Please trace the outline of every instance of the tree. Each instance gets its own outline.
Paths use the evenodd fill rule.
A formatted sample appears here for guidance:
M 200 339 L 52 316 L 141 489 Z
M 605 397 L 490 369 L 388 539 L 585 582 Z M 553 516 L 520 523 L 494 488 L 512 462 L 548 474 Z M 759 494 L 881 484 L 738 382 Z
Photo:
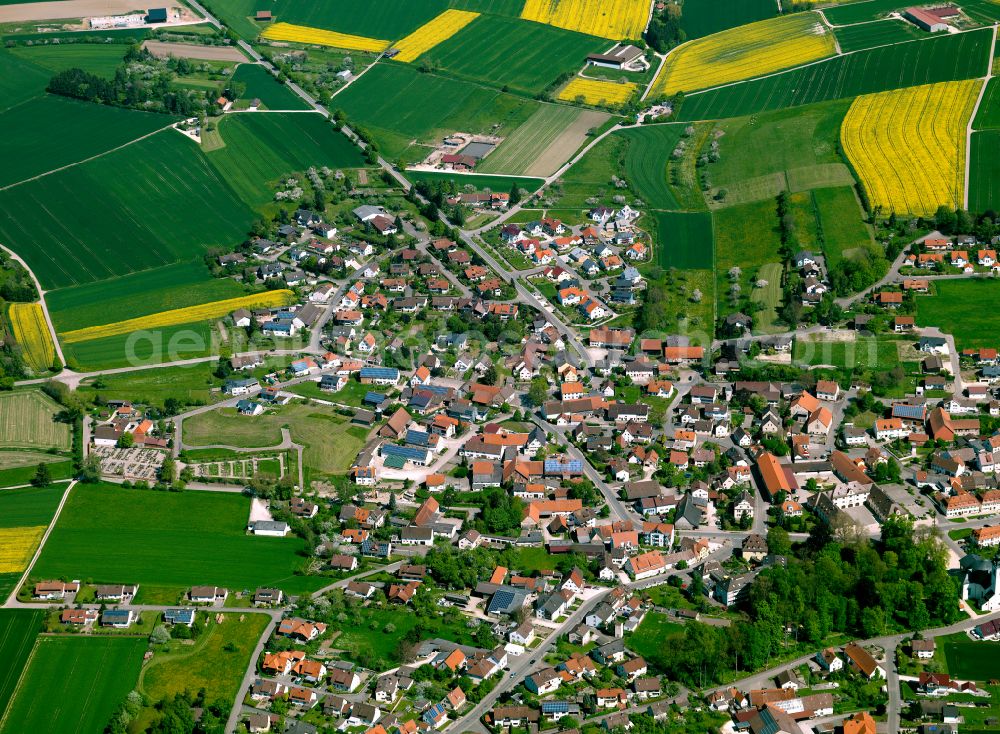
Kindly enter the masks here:
M 167 643 L 171 638 L 170 633 L 164 625 L 157 625 L 151 633 L 150 636 L 150 641 L 154 644 L 162 645 Z
M 38 464 L 36 471 L 31 481 L 31 485 L 38 487 L 48 486 L 51 482 L 51 475 L 47 464 L 43 462 Z
M 484 372 L 479 381 L 481 384 L 491 386 L 496 384 L 498 377 L 495 365 L 491 363 Z
M 509 194 L 509 201 L 508 205 L 511 207 L 516 206 L 521 200 L 521 190 L 516 181 L 512 185 Z
M 780 527 L 774 526 L 768 531 L 767 538 L 767 545 L 770 553 L 777 556 L 787 556 L 791 554 L 792 547 L 787 531 Z
M 134 435 L 130 432 L 126 431 L 121 434 L 116 445 L 120 448 L 131 448 L 134 444 Z
M 544 403 L 548 396 L 548 391 L 549 387 L 546 379 L 542 377 L 537 377 L 532 379 L 528 393 L 528 399 L 533 406 L 539 407 Z
M 99 456 L 95 454 L 91 454 L 83 462 L 81 467 L 80 476 L 81 481 L 85 483 L 97 483 L 101 481 L 102 473 L 102 469 L 101 460 Z

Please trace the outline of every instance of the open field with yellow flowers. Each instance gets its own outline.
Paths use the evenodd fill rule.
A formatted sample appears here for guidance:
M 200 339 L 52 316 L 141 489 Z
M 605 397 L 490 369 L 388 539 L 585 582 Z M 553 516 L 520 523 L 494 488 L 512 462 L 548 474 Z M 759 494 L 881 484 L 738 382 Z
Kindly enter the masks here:
M 655 82 L 652 91 L 653 95 L 671 95 L 679 91 L 688 92 L 764 75 L 821 59 L 835 54 L 834 36 L 821 22 L 815 13 L 808 12 L 759 21 L 704 37 L 678 47 L 670 53 Z
M 844 150 L 865 188 L 872 205 L 901 214 L 932 215 L 939 206 L 960 207 L 963 201 L 966 127 L 979 91 L 979 79 L 926 85 L 861 96 L 854 100 L 841 126 L 841 141 Z
M 24 361 L 36 372 L 45 372 L 52 366 L 55 355 L 54 349 L 40 304 L 15 303 L 10 306 L 8 314 L 14 338 L 21 348 Z
M 42 525 L 33 527 L 0 528 L 0 574 L 24 572 L 47 526 Z
M 399 53 L 394 58 L 399 61 L 410 63 L 430 49 L 453 36 L 478 17 L 480 13 L 452 9 L 448 9 L 433 19 L 394 44 L 394 48 L 398 49 Z
M 69 344 L 122 335 L 142 329 L 156 329 L 183 324 L 201 322 L 223 317 L 237 309 L 283 306 L 291 302 L 293 295 L 290 290 L 276 290 L 257 294 L 222 300 L 184 308 L 170 310 L 137 318 L 65 332 L 59 336 L 65 344 Z
M 580 77 L 575 77 L 558 93 L 558 99 L 568 101 L 575 101 L 580 97 L 585 104 L 596 105 L 618 105 L 627 101 L 632 95 L 638 86 L 634 83 L 622 83 L 611 81 L 587 79 Z
M 630 39 L 639 39 L 645 29 L 649 12 L 649 3 L 644 0 L 527 0 L 521 13 L 521 18 L 615 40 Z
M 282 22 L 278 22 L 271 25 L 262 32 L 262 37 L 269 40 L 286 41 L 299 43 L 320 45 L 343 49 L 379 53 L 385 50 L 391 43 L 387 41 Z

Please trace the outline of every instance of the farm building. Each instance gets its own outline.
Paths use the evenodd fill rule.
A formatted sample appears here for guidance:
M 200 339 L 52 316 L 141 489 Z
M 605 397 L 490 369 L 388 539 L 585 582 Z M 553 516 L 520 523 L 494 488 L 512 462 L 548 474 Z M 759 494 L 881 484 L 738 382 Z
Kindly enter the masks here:
M 618 44 L 606 53 L 588 55 L 586 60 L 588 64 L 603 67 L 617 69 L 634 69 L 638 66 L 645 67 L 645 58 L 642 50 L 635 46 Z
M 904 12 L 905 18 L 909 20 L 923 30 L 933 33 L 942 31 L 947 32 L 949 28 L 948 21 L 959 17 L 959 10 L 953 6 L 940 6 L 942 7 L 927 8 L 909 7 Z

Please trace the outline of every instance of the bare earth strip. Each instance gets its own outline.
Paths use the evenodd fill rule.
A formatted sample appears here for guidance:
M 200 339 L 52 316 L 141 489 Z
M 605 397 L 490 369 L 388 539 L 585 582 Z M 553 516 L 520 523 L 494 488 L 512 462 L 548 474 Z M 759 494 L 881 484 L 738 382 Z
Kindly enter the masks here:
M 72 19 L 79 18 L 129 14 L 132 10 L 145 14 L 145 5 L 135 0 L 57 0 L 48 2 L 26 3 L 7 5 L 0 5 L 0 23 L 40 20 Z
M 193 44 L 161 42 L 146 40 L 142 46 L 156 56 L 161 57 L 173 56 L 177 58 L 185 58 L 205 60 L 247 62 L 247 57 L 234 47 L 222 46 L 206 46 Z
M 586 140 L 588 130 L 598 127 L 604 123 L 609 117 L 606 113 L 594 111 L 585 111 L 561 132 L 531 166 L 524 171 L 524 175 L 545 177 L 556 171 Z

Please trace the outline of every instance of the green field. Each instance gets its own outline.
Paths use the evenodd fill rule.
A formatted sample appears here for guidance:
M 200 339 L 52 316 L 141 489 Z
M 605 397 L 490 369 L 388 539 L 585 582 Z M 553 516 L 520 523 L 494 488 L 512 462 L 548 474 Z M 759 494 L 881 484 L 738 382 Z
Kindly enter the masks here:
M 649 664 L 656 665 L 658 660 L 662 659 L 664 647 L 669 644 L 670 638 L 683 632 L 683 626 L 671 621 L 666 615 L 659 612 L 652 611 L 648 613 L 635 631 L 626 637 L 625 641 L 628 648 L 644 658 Z
M 237 66 L 232 78 L 233 82 L 243 83 L 247 86 L 242 98 L 248 102 L 255 98 L 259 99 L 264 107 L 271 110 L 301 110 L 310 109 L 309 105 L 286 85 L 281 84 L 262 66 L 258 64 L 245 63 Z
M 153 658 L 140 675 L 138 689 L 155 702 L 188 690 L 193 691 L 204 689 L 206 702 L 222 701 L 229 705 L 236 697 L 252 653 L 270 619 L 264 614 L 246 614 L 241 621 L 242 615 L 227 613 L 222 624 L 216 623 L 214 615 L 205 613 L 206 628 L 192 646 L 170 642 L 166 651 L 157 650 Z M 236 649 L 227 649 L 231 644 Z
M 304 542 L 298 538 L 257 537 L 246 534 L 250 503 L 246 497 L 231 493 L 199 492 L 172 493 L 125 489 L 112 485 L 79 485 L 74 488 L 31 574 L 38 578 L 78 578 L 99 583 L 138 583 L 146 588 L 140 590 L 141 598 L 174 598 L 190 585 L 213 584 L 239 591 L 263 585 L 280 587 L 292 595 L 321 587 L 322 578 L 296 575 L 303 563 Z
M 607 136 L 569 169 L 553 186 L 550 191 L 554 198 L 558 198 L 557 206 L 561 208 L 590 208 L 589 198 L 596 196 L 609 198 L 617 193 L 611 176 L 621 176 L 625 168 L 628 142 L 618 134 Z
M 775 203 L 772 199 L 724 208 L 713 213 L 716 250 L 717 289 L 720 312 L 727 313 L 738 309 L 730 308 L 729 295 L 731 280 L 728 273 L 732 267 L 739 267 L 742 271 L 738 280 L 743 297 L 750 294 L 756 270 L 766 263 L 781 262 L 779 251 L 781 245 Z
M 35 642 L 37 635 L 41 628 L 45 613 L 40 610 L 5 610 L 0 610 L 0 655 L 5 662 L 4 672 L 0 672 L 0 721 L 2 721 Z
M 710 167 L 711 180 L 716 189 L 725 188 L 727 193 L 721 205 L 725 206 L 773 198 L 782 191 L 801 191 L 824 186 L 854 184 L 853 178 L 839 154 L 839 129 L 850 103 L 842 101 L 725 120 L 718 125 L 723 134 L 719 141 L 720 159 Z
M 537 190 L 544 183 L 544 179 L 536 178 L 493 175 L 462 174 L 443 172 L 407 170 L 404 175 L 411 181 L 452 181 L 462 189 L 470 187 L 477 191 L 489 190 L 508 193 L 515 182 L 523 189 L 530 192 Z
M 984 76 L 988 68 L 991 37 L 989 28 L 966 33 L 947 35 L 852 53 L 770 76 L 687 96 L 679 114 L 681 120 L 716 119 L 750 114 L 934 82 L 950 81 Z
M 52 75 L 45 70 L 10 53 L 10 49 L 0 49 L 0 112 L 4 112 L 19 104 L 43 94 L 46 87 Z
M 528 94 L 536 94 L 545 90 L 564 74 L 576 71 L 582 66 L 588 54 L 604 51 L 608 44 L 604 39 L 515 18 L 482 15 L 457 33 L 424 53 L 415 63 L 427 63 L 447 74 Z
M 244 295 L 244 289 L 232 278 L 212 278 L 203 260 L 197 259 L 125 275 L 98 282 L 55 290 L 46 295 L 47 304 L 57 332 L 62 332 L 115 322 L 168 310 L 177 309 Z
M 393 159 L 402 157 L 407 163 L 423 159 L 429 150 L 421 144 L 435 144 L 443 137 L 456 131 L 475 133 L 489 132 L 500 137 L 508 136 L 534 113 L 540 103 L 536 101 L 502 93 L 494 88 L 429 73 L 423 73 L 409 65 L 379 63 L 333 99 L 330 107 L 342 109 L 348 120 L 371 134 L 386 157 Z
M 0 220 L 0 240 L 23 256 L 46 288 L 52 289 L 110 278 L 191 258 L 213 245 L 229 246 L 242 239 L 252 220 L 252 212 L 216 174 L 194 143 L 171 129 L 90 161 L 0 193 L 0 207 L 9 215 Z
M 917 299 L 916 323 L 920 326 L 936 326 L 953 335 L 958 349 L 996 346 L 1000 325 L 1000 283 L 993 280 L 976 280 L 943 280 L 934 282 L 934 295 Z
M 777 7 L 774 0 L 684 0 L 681 13 L 681 27 L 689 41 L 741 25 L 773 17 L 777 14 Z
M 185 446 L 226 445 L 247 448 L 275 446 L 281 442 L 281 427 L 288 426 L 293 441 L 304 446 L 303 460 L 305 468 L 318 474 L 342 474 L 347 471 L 363 444 L 367 430 L 361 427 L 348 427 L 346 418 L 327 407 L 299 403 L 280 407 L 259 416 L 239 416 L 232 407 L 203 413 L 184 421 L 183 435 Z
M 329 0 L 323 3 L 305 3 L 298 0 L 278 0 L 273 6 L 274 14 L 283 21 L 333 30 L 345 33 L 389 40 L 398 40 L 450 7 L 499 15 L 517 16 L 523 6 L 523 0 L 423 0 L 419 3 L 401 3 L 394 0 L 368 0 L 362 4 L 349 0 Z M 224 0 L 223 5 L 234 0 Z
M 797 363 L 811 366 L 830 365 L 839 369 L 889 369 L 899 364 L 898 342 L 894 339 L 869 337 L 858 337 L 853 341 L 831 341 L 819 339 L 797 338 L 795 344 L 792 359 Z
M 885 16 L 890 12 L 907 8 L 908 4 L 899 0 L 869 0 L 865 2 L 846 3 L 824 10 L 825 14 L 830 22 L 836 25 L 858 23 L 877 19 Z M 1000 7 L 988 0 L 969 0 L 961 5 L 963 11 L 979 23 L 989 24 L 995 23 L 1000 11 Z
M 0 127 L 7 132 L 0 140 L 0 158 L 5 162 L 0 172 L 0 187 L 7 186 L 106 152 L 173 123 L 177 118 L 169 116 L 88 103 L 52 95 L 46 95 L 29 101 L 0 114 Z M 40 157 L 37 152 L 43 149 L 46 155 Z M 74 120 L 72 125 L 65 124 L 68 119 Z
M 843 53 L 872 48 L 876 46 L 903 42 L 916 39 L 926 38 L 926 34 L 910 23 L 899 19 L 887 20 L 835 28 L 834 35 Z
M 213 376 L 214 365 L 210 362 L 184 366 L 142 370 L 87 379 L 80 386 L 80 391 L 88 396 L 99 395 L 108 400 L 131 400 L 139 403 L 162 406 L 165 400 L 172 397 L 186 403 L 207 403 L 210 398 L 210 388 L 218 382 Z
M 560 135 L 584 114 L 594 121 L 592 127 L 599 127 L 601 122 L 607 119 L 606 115 L 560 105 L 541 105 L 529 119 L 502 142 L 500 146 L 477 167 L 477 171 L 488 173 L 501 173 L 522 174 L 528 171 Z M 545 174 L 553 171 L 564 161 L 559 160 Z M 564 158 L 568 158 L 574 151 L 566 149 Z
M 1000 129 L 1000 78 L 995 77 L 990 79 L 975 118 L 973 128 L 977 130 Z
M 62 486 L 39 488 L 32 487 L 7 489 L 0 493 L 0 528 L 35 527 L 48 524 L 53 516 L 64 491 Z
M 360 152 L 346 136 L 335 130 L 321 114 L 286 113 L 227 115 L 219 124 L 219 131 L 226 145 L 206 154 L 207 158 L 220 175 L 245 202 L 258 207 L 273 199 L 273 189 L 270 184 L 282 176 L 314 166 L 328 166 L 332 168 L 356 168 L 364 165 Z
M 976 213 L 1000 209 L 1000 146 L 1000 129 L 991 129 L 973 133 L 971 140 L 971 163 L 969 185 L 969 209 Z
M 845 256 L 849 257 L 852 250 L 872 244 L 872 234 L 862 218 L 863 214 L 853 187 L 844 186 L 838 187 L 815 189 L 810 192 L 823 234 L 823 250 L 827 257 L 829 267 L 836 267 Z
M 776 323 L 778 317 L 777 310 L 781 304 L 783 267 L 781 263 L 767 263 L 759 269 L 758 278 L 767 281 L 768 285 L 763 288 L 754 288 L 751 294 L 751 302 L 763 304 L 765 308 L 755 313 L 753 319 L 753 329 L 755 333 L 770 333 L 775 331 Z
M 122 62 L 127 46 L 123 44 L 74 43 L 66 45 L 51 44 L 39 46 L 20 46 L 11 48 L 8 52 L 52 74 L 71 68 L 80 68 L 100 76 L 108 78 L 113 77 L 117 68 Z
M 136 682 L 147 644 L 145 639 L 137 637 L 107 636 L 80 637 L 44 636 L 37 639 L 36 647 L 0 732 L 11 734 L 32 731 L 54 734 L 73 734 L 102 731 L 112 714 Z
M 688 269 L 712 269 L 714 265 L 714 251 L 712 219 L 708 212 L 672 212 L 654 211 L 652 215 L 656 224 L 656 239 L 655 262 L 665 269 L 673 268 Z
M 34 453 L 31 462 L 23 465 L 0 469 L 0 487 L 17 487 L 29 484 L 35 475 L 37 463 L 47 463 L 50 477 L 54 481 L 72 478 L 75 474 L 74 461 L 49 454 Z M 30 452 L 23 452 L 22 456 L 26 458 Z M 0 586 L 3 582 L 3 574 L 0 574 Z
M 681 137 L 684 129 L 682 125 L 660 125 L 653 127 L 628 129 L 618 134 L 626 141 L 627 147 L 625 155 L 625 175 L 635 194 L 653 209 L 676 209 L 682 206 L 668 180 L 667 162 Z
M 93 371 L 126 367 L 150 366 L 179 360 L 210 356 L 219 352 L 221 340 L 212 322 L 198 322 L 138 331 L 125 334 L 65 344 L 63 349 L 68 367 L 81 371 Z
M 27 390 L 12 392 L 0 393 L 0 448 L 22 448 L 40 450 L 52 449 L 69 450 L 71 443 L 71 429 L 69 424 L 58 422 L 55 417 L 61 410 L 59 405 L 38 390 Z
M 950 675 L 957 679 L 966 680 L 984 681 L 995 678 L 997 673 L 997 657 L 1000 653 L 1000 643 L 990 642 L 978 642 L 966 639 L 949 639 L 944 644 L 944 650 Z

